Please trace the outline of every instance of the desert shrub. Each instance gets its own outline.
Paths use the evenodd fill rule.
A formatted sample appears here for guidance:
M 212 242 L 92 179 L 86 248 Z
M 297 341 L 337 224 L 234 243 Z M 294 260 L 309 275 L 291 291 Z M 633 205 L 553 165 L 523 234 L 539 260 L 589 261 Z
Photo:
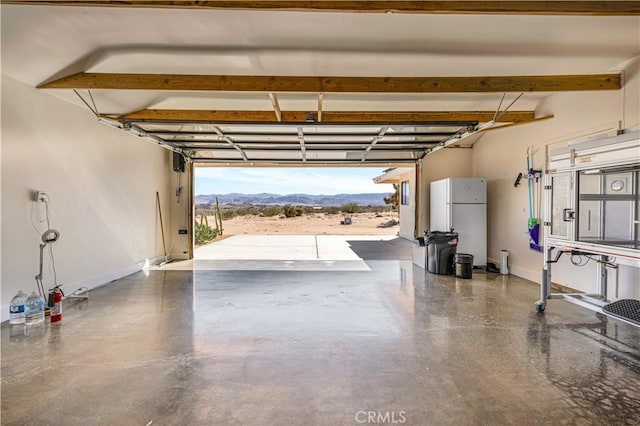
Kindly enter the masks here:
M 282 208 L 275 206 L 271 206 L 273 207 L 268 207 L 263 210 L 263 215 L 267 217 L 272 217 L 278 215 L 282 212 Z
M 224 209 L 226 210 L 222 210 L 222 218 L 225 219 L 232 219 L 236 217 L 237 215 L 236 211 L 231 209 Z
M 195 221 L 194 231 L 195 243 L 198 245 L 204 244 L 213 240 L 216 236 L 217 232 L 209 226 L 205 224 L 200 224 Z
M 238 216 L 254 215 L 258 215 L 260 212 L 260 208 L 252 205 L 245 205 L 238 207 L 236 210 Z
M 349 203 L 344 205 L 339 209 L 343 212 L 346 213 L 356 213 L 360 211 L 360 207 L 357 204 L 353 203 Z
M 337 206 L 323 206 L 319 208 L 312 206 L 291 206 L 288 208 L 293 209 L 295 215 L 290 217 L 299 216 L 303 214 L 317 214 L 321 213 L 332 214 L 339 214 L 341 211 L 348 214 L 355 213 L 386 213 L 393 210 L 391 206 L 370 206 L 358 205 L 354 203 L 348 203 L 341 207 Z M 232 219 L 238 216 L 253 215 L 261 215 L 267 217 L 271 217 L 279 215 L 283 213 L 283 206 L 275 205 L 262 205 L 242 204 L 240 205 L 226 205 L 221 208 L 221 212 L 222 218 L 227 220 Z M 198 204 L 195 211 L 196 216 L 203 216 L 213 217 L 216 213 L 216 209 L 207 204 Z M 297 213 L 295 209 L 298 209 Z
M 327 214 L 336 214 L 340 213 L 340 209 L 337 207 L 328 207 L 324 208 L 324 210 Z
M 283 210 L 285 217 L 289 218 L 293 217 L 300 216 L 304 213 L 303 209 L 297 206 L 285 205 L 283 208 Z

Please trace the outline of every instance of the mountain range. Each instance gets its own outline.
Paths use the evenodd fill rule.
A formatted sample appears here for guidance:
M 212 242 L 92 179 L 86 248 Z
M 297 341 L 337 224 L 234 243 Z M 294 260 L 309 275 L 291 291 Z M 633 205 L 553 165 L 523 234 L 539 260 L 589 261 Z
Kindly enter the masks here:
M 346 204 L 353 203 L 364 206 L 368 205 L 375 206 L 385 205 L 384 198 L 389 196 L 391 193 L 370 193 L 348 194 L 324 195 L 302 194 L 292 194 L 284 195 L 265 193 L 253 194 L 230 193 L 228 194 L 203 194 L 195 196 L 195 204 L 214 204 L 217 196 L 220 204 L 233 205 L 243 204 L 266 205 L 282 205 L 317 206 L 327 207 L 334 206 L 342 206 Z

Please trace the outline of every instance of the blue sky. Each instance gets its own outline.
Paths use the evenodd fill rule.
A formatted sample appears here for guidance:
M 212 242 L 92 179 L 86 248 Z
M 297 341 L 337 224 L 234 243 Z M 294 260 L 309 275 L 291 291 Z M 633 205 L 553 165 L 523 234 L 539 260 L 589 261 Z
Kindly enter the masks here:
M 288 194 L 299 193 L 332 195 L 342 193 L 370 193 L 393 192 L 392 184 L 374 184 L 372 178 L 381 175 L 384 169 L 380 168 L 289 168 L 231 167 L 227 168 L 219 167 L 197 167 L 195 174 L 195 195 L 208 194 L 243 193 L 248 194 L 263 193 Z

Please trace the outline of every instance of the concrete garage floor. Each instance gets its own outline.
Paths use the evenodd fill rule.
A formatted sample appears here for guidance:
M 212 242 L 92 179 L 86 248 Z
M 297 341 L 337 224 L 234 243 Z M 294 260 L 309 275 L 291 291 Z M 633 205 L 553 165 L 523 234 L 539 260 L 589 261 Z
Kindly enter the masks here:
M 640 424 L 640 329 L 595 314 L 565 302 L 551 301 L 545 315 L 535 314 L 533 303 L 538 297 L 538 286 L 525 280 L 475 271 L 472 281 L 428 274 L 405 259 L 412 245 L 401 240 L 358 241 L 349 236 L 351 249 L 365 260 L 368 271 L 238 270 L 235 260 L 226 260 L 231 270 L 208 267 L 206 262 L 195 270 L 171 264 L 164 269 L 138 273 L 91 292 L 91 300 L 66 307 L 63 323 L 27 329 L 2 324 L 2 424 L 107 425 L 323 425 L 392 424 L 434 425 L 571 424 Z M 401 260 L 388 260 L 393 253 Z

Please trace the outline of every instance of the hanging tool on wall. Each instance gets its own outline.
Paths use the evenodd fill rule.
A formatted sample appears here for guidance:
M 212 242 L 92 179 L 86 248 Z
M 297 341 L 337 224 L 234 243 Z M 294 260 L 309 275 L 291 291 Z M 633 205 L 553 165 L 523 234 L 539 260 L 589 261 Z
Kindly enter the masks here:
M 52 244 L 58 240 L 60 234 L 57 230 L 48 228 L 42 235 L 41 238 L 42 243 L 40 245 L 39 271 L 35 278 L 40 296 L 44 299 L 47 296 L 44 288 L 43 279 L 43 271 L 44 255 L 44 251 L 47 246 Z M 57 288 L 58 286 L 55 278 L 54 277 L 54 283 Z
M 521 171 L 517 176 L 515 181 L 514 183 L 514 187 L 518 187 L 520 184 L 522 177 L 523 179 L 523 174 Z
M 539 197 L 535 196 L 536 191 L 540 191 L 539 184 L 540 186 L 541 170 L 533 170 L 533 155 L 538 151 L 528 147 L 527 149 L 526 166 L 527 170 L 526 174 L 528 193 L 529 214 L 528 223 L 529 243 L 530 249 L 540 252 L 542 252 L 542 247 L 540 244 L 540 226 L 538 216 L 539 218 L 540 206 Z
M 161 206 L 159 192 L 156 192 L 156 202 L 157 208 L 159 215 L 160 224 L 162 239 L 164 257 L 164 261 L 162 261 L 158 266 L 162 266 L 170 262 L 168 256 L 166 247 L 164 227 Z

